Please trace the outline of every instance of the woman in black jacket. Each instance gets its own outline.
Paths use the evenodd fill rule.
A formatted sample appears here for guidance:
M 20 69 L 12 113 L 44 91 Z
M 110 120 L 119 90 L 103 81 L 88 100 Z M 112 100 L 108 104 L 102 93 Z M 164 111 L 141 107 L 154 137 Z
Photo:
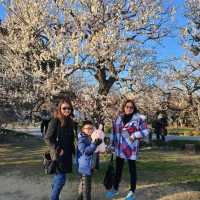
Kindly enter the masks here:
M 66 177 L 66 173 L 71 173 L 72 171 L 72 155 L 73 155 L 75 151 L 74 140 L 74 122 L 72 118 L 73 116 L 73 108 L 71 102 L 67 99 L 62 99 L 59 103 L 56 112 L 54 113 L 54 117 L 50 122 L 47 131 L 45 135 L 45 141 L 48 146 L 49 147 L 52 160 L 57 160 L 57 164 L 56 173 L 53 179 L 52 185 L 51 200 L 59 200 L 59 196 L 62 189 L 65 183 Z

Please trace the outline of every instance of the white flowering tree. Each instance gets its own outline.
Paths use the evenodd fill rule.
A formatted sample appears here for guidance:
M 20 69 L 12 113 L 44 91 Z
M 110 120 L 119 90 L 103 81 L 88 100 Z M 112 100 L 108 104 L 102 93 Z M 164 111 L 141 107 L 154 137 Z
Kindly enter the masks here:
M 79 89 L 76 94 L 76 98 L 74 101 L 75 107 L 77 111 L 79 111 L 80 115 L 80 119 L 88 119 L 93 120 L 94 124 L 99 125 L 99 123 L 106 124 L 110 124 L 112 120 L 116 115 L 118 112 L 120 108 L 120 95 L 115 93 L 116 92 L 112 91 L 107 95 L 101 95 L 97 93 L 97 90 L 95 86 L 86 86 L 88 87 L 79 88 Z
M 47 10 L 48 2 L 40 3 L 32 1 L 22 2 L 24 1 L 14 1 L 10 4 L 3 0 L 2 4 L 7 8 L 8 16 L 0 26 L 1 27 L 0 31 L 1 37 L 0 36 L 1 59 L 0 61 L 1 91 L 3 98 L 1 104 L 8 104 L 12 105 L 16 108 L 22 108 L 27 105 L 31 113 L 33 109 L 36 109 L 43 103 L 61 90 L 64 91 L 69 89 L 69 81 L 65 77 L 64 69 L 58 54 L 60 35 L 55 33 L 56 32 L 55 28 L 48 24 L 48 20 Z M 52 23 L 56 23 L 52 19 Z M 60 53 L 65 52 L 60 50 Z M 49 39 L 52 42 L 48 42 Z
M 59 84 L 67 84 L 68 78 L 71 74 L 78 70 L 87 71 L 90 75 L 94 77 L 97 83 L 97 95 L 107 96 L 114 83 L 132 81 L 133 76 L 129 74 L 136 68 L 145 67 L 144 73 L 148 73 L 149 67 L 153 67 L 151 57 L 153 52 L 146 47 L 153 41 L 158 41 L 168 35 L 170 27 L 170 18 L 174 10 L 170 7 L 164 6 L 164 1 L 160 0 L 119 0 L 115 1 L 109 0 L 46 0 L 42 1 L 36 0 L 18 0 L 8 1 L 4 0 L 0 2 L 7 8 L 8 15 L 1 26 L 8 32 L 0 42 L 6 49 L 1 70 L 5 73 L 6 78 L 16 76 L 23 80 L 21 76 L 26 77 L 33 93 L 32 97 L 36 97 L 35 88 L 40 91 L 44 91 L 41 96 L 49 95 L 52 91 L 51 87 L 46 88 L 47 83 L 51 80 L 56 79 L 54 86 L 59 87 Z M 143 65 L 138 65 L 139 59 L 143 59 Z
M 183 80 L 185 86 L 190 94 L 195 93 L 195 92 L 200 90 L 200 74 L 199 76 L 200 70 L 200 4 L 199 0 L 186 0 L 185 3 L 186 10 L 185 15 L 188 21 L 188 23 L 186 27 L 182 29 L 181 34 L 182 32 L 182 38 L 183 46 L 186 50 L 186 52 L 183 58 L 185 62 L 185 66 L 184 70 L 180 71 L 181 80 Z
M 125 1 L 121 0 L 117 1 L 105 1 L 97 0 L 95 1 L 84 0 L 80 1 L 71 1 L 69 8 L 65 6 L 63 9 L 69 14 L 68 17 L 71 21 L 73 29 L 72 38 L 72 45 L 73 49 L 71 49 L 70 55 L 74 60 L 74 64 L 73 68 L 78 68 L 84 70 L 88 70 L 96 79 L 99 85 L 98 90 L 98 94 L 107 95 L 114 83 L 118 81 L 125 80 L 127 79 L 127 73 L 137 65 L 137 61 L 146 55 L 145 43 L 151 40 L 158 40 L 168 34 L 169 30 L 165 26 L 168 19 L 166 16 L 170 12 L 165 12 L 162 7 L 161 1 L 147 1 L 143 0 L 139 1 Z
M 200 62 L 200 0 L 185 0 L 185 16 L 188 22 L 186 27 L 181 30 L 183 46 L 186 50 L 185 56 L 184 54 L 183 59 L 185 63 L 185 67 L 178 67 L 174 68 L 174 75 L 175 79 L 178 83 L 175 88 L 179 94 L 183 97 L 182 100 L 182 106 L 180 106 L 181 111 L 180 114 L 182 119 L 188 118 L 192 125 L 199 128 L 200 120 Z M 181 99 L 179 101 L 175 101 L 178 103 Z

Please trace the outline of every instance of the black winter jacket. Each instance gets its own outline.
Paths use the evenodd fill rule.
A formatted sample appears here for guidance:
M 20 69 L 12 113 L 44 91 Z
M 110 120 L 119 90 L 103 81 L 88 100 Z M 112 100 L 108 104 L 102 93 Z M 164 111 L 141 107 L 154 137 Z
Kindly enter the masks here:
M 50 152 L 52 159 L 57 159 L 58 161 L 58 172 L 64 173 L 68 173 L 72 172 L 72 156 L 75 152 L 74 139 L 74 123 L 72 119 L 70 118 L 65 119 L 63 128 L 62 126 L 61 128 L 61 123 L 59 119 L 53 118 L 50 122 L 46 133 L 44 139 L 50 150 Z M 64 154 L 61 156 L 56 156 L 56 150 L 57 148 L 62 149 L 64 150 Z

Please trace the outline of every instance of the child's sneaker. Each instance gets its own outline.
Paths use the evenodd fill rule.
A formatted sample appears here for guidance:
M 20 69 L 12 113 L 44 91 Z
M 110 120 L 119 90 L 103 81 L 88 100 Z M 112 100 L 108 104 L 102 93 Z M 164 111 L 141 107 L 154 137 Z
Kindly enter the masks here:
M 105 195 L 107 197 L 105 198 L 111 199 L 115 196 L 116 196 L 120 193 L 116 190 L 111 190 L 107 191 Z
M 125 200 L 137 200 L 135 198 L 135 194 L 131 191 L 130 190 L 125 198 Z

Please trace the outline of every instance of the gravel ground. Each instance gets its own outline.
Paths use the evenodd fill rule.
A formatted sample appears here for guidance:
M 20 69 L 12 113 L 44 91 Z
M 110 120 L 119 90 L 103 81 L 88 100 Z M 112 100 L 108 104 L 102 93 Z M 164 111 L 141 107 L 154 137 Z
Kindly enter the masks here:
M 44 177 L 40 179 L 34 179 L 24 178 L 20 177 L 17 171 L 4 176 L 0 175 L 0 199 L 3 200 L 49 200 L 49 194 L 51 186 L 51 176 Z M 186 185 L 167 185 L 163 184 L 142 185 L 138 187 L 136 194 L 138 200 L 196 200 L 200 200 L 200 192 L 193 191 Z M 76 200 L 77 190 L 78 186 L 78 182 L 68 182 L 63 189 L 61 196 L 61 200 Z M 92 198 L 94 200 L 101 200 L 105 199 L 104 194 L 105 191 L 102 185 L 94 185 L 93 183 L 93 187 Z M 123 200 L 127 190 L 128 189 L 123 186 L 126 185 L 122 182 L 120 189 L 120 196 L 114 199 L 118 200 Z

